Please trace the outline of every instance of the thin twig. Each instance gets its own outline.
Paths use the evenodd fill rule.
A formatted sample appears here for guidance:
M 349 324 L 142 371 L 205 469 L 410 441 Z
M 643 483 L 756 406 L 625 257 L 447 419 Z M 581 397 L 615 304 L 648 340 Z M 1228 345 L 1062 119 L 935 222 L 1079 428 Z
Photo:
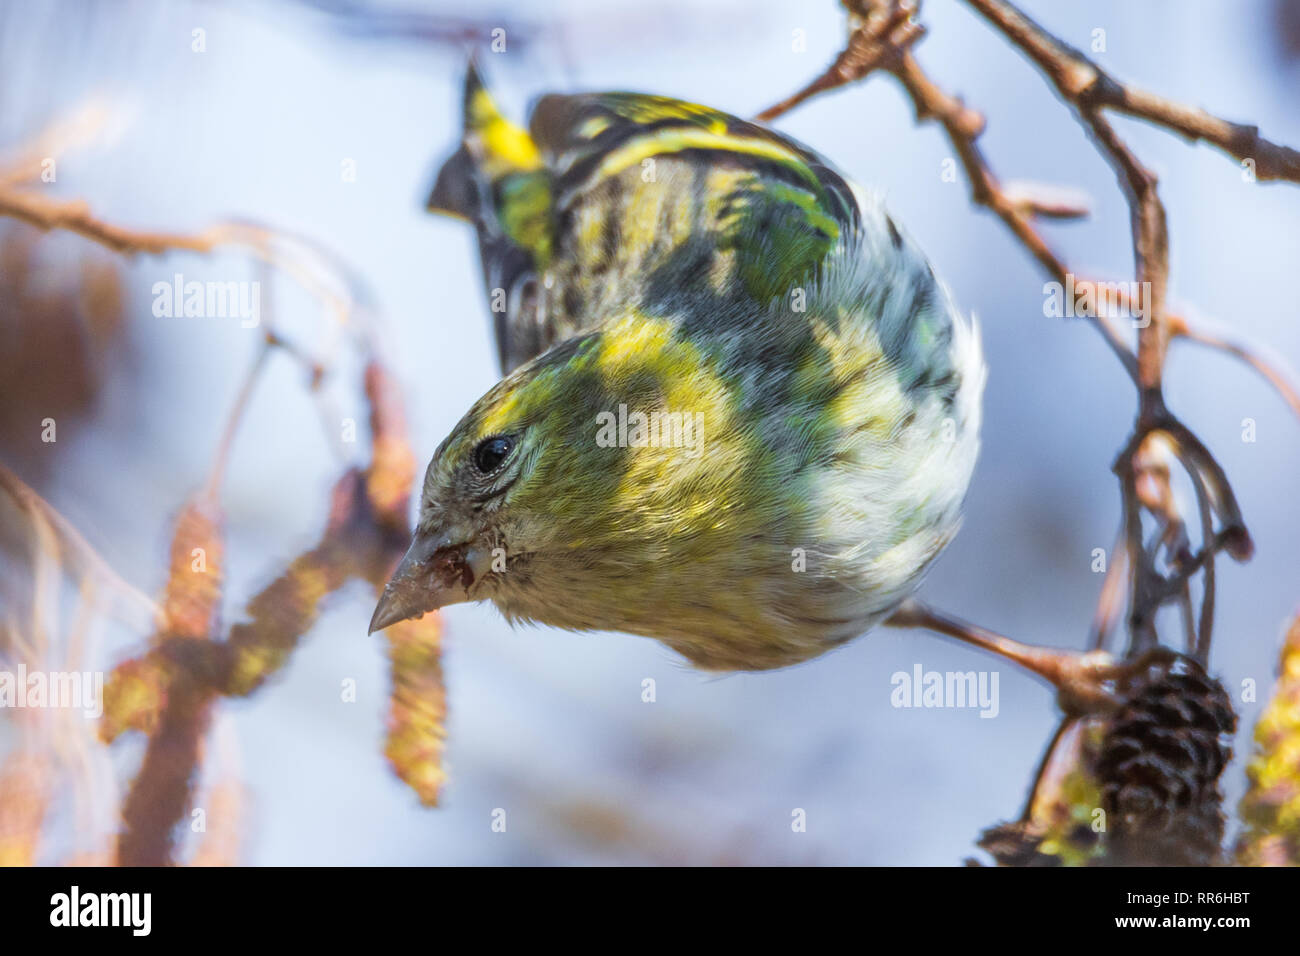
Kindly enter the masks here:
M 71 523 L 4 465 L 0 463 L 0 490 L 6 493 L 30 516 L 37 521 L 47 523 L 56 532 L 59 545 L 87 573 L 95 576 L 105 583 L 110 591 L 120 596 L 148 622 L 157 622 L 161 616 L 161 609 L 149 596 L 122 578 L 108 561 L 104 559 Z
M 1093 650 L 1104 650 L 1122 611 L 1129 564 L 1129 553 L 1125 546 L 1126 534 L 1122 523 L 1110 552 L 1110 557 L 1095 613 L 1088 647 Z
M 1002 184 L 1002 194 L 1022 216 L 1062 220 L 1071 220 L 1085 218 L 1091 214 L 1091 203 L 1086 193 L 1047 184 L 1023 181 L 1013 181 Z
M 1212 567 L 1214 550 L 1221 546 L 1243 561 L 1253 549 L 1225 473 L 1204 445 L 1166 410 L 1162 391 L 1163 371 L 1172 331 L 1165 310 L 1169 268 L 1169 242 L 1166 213 L 1158 194 L 1156 177 L 1142 164 L 1102 114 L 1102 107 L 1118 85 L 1079 52 L 1056 38 L 1005 0 L 966 0 L 982 16 L 1036 64 L 1075 113 L 1114 170 L 1129 203 L 1136 273 L 1145 295 L 1144 325 L 1139 327 L 1137 357 L 1138 411 L 1134 434 L 1115 466 L 1124 498 L 1127 548 L 1134 561 L 1130 587 L 1130 653 L 1136 653 L 1156 643 L 1155 616 L 1162 603 L 1181 594 L 1185 580 L 1171 593 L 1168 582 L 1154 566 L 1154 555 L 1144 547 L 1139 504 L 1134 489 L 1140 473 L 1135 459 L 1149 436 L 1161 431 L 1170 437 L 1200 494 L 1218 514 L 1225 525 L 1223 534 L 1214 534 L 1207 516 L 1203 547 L 1208 586 L 1202 604 L 1202 626 L 1196 642 L 1198 650 L 1208 655 L 1208 633 L 1204 615 L 1213 611 Z
M 1170 336 L 1175 339 L 1180 338 L 1224 352 L 1244 362 L 1269 382 L 1296 415 L 1300 418 L 1300 385 L 1281 357 L 1267 355 L 1267 350 L 1262 345 L 1247 342 L 1240 336 L 1229 337 L 1228 334 L 1210 332 L 1199 320 L 1194 326 L 1187 318 L 1180 316 L 1170 316 Z
M 252 393 L 264 370 L 274 348 L 271 338 L 263 339 L 230 409 L 213 460 L 203 494 L 214 502 L 218 500 L 232 446 L 244 413 L 251 399 Z
M 83 103 L 72 113 L 55 119 L 28 141 L 0 156 L 0 188 L 38 180 L 44 171 L 42 165 L 46 159 L 56 159 L 64 152 L 89 145 L 102 136 L 107 128 L 122 117 L 122 111 L 103 97 L 92 97 Z
M 966 0 L 1038 66 L 1070 105 L 1112 166 L 1129 201 L 1138 280 L 1146 291 L 1146 324 L 1139 329 L 1138 382 L 1148 406 L 1156 400 L 1160 388 L 1167 337 L 1164 310 L 1168 273 L 1168 238 L 1165 212 L 1156 189 L 1156 178 L 1130 150 L 1093 102 L 1083 97 L 1099 72 L 1082 54 L 1057 39 L 1004 0 Z
M 1194 647 L 1191 651 L 1203 666 L 1207 666 L 1211 642 L 1216 594 L 1216 581 L 1213 512 L 1209 494 L 1201 477 L 1188 461 L 1182 460 L 1193 482 L 1197 499 L 1201 527 L 1202 547 L 1195 560 L 1201 565 L 1203 572 L 1203 590 L 1200 616 L 1196 629 Z M 1181 593 L 1188 594 L 1190 573 L 1186 572 Z
M 1029 645 L 938 611 L 913 598 L 904 601 L 884 623 L 889 627 L 920 628 L 954 638 L 1017 664 L 1047 681 L 1056 689 L 1065 709 L 1072 713 L 1089 712 L 1111 704 L 1112 697 L 1108 683 L 1115 675 L 1113 657 L 1102 651 L 1083 652 Z
M 913 3 L 898 3 L 866 19 L 851 31 L 848 42 L 833 62 L 823 73 L 794 94 L 755 115 L 759 122 L 770 122 L 814 96 L 861 79 L 919 40 L 925 28 L 911 19 L 916 10 Z
M 942 125 L 967 175 L 972 201 L 989 209 L 1000 218 L 1052 279 L 1064 286 L 1072 282 L 1081 289 L 1082 285 L 1038 229 L 1021 194 L 1007 195 L 976 142 L 985 125 L 982 115 L 934 84 L 911 55 L 905 52 L 885 67 L 899 82 L 912 100 L 918 120 L 934 119 Z M 1136 382 L 1137 360 L 1129 344 L 1100 312 L 1086 317 L 1099 331 L 1123 367 Z
M 996 26 L 1045 72 L 1052 76 L 1067 99 L 1089 109 L 1109 108 L 1150 122 L 1194 141 L 1204 141 L 1244 162 L 1253 162 L 1256 180 L 1283 180 L 1300 183 L 1300 151 L 1261 138 L 1257 127 L 1223 120 L 1201 109 L 1180 104 L 1115 80 L 1082 53 L 1049 34 L 1023 13 L 1001 0 L 966 0 L 969 4 Z
M 60 201 L 29 191 L 0 188 L 0 215 L 14 218 L 46 231 L 65 229 L 123 255 L 161 255 L 179 250 L 207 255 L 225 247 L 241 248 L 257 259 L 288 275 L 327 307 L 327 312 L 341 326 L 357 313 L 354 307 L 360 281 L 340 270 L 337 258 L 307 240 L 254 223 L 236 221 L 218 224 L 195 234 L 128 229 L 96 218 L 83 200 Z M 361 331 L 369 337 L 369 328 Z

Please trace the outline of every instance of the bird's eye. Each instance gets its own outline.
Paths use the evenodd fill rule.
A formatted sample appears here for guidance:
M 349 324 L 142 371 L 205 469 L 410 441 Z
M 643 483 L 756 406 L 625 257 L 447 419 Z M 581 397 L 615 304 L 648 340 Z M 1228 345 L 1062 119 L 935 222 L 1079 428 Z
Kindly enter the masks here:
M 514 448 L 514 442 L 512 438 L 501 436 L 495 436 L 482 440 L 474 450 L 473 459 L 475 466 L 479 472 L 486 475 L 496 471 L 506 459 Z

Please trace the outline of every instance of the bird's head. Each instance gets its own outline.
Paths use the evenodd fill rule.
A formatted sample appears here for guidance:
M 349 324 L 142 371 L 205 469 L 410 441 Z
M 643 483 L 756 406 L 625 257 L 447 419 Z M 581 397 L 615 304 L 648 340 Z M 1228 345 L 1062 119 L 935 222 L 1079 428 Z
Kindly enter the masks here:
M 535 604 L 597 590 L 621 576 L 635 575 L 665 555 L 672 539 L 699 540 L 711 512 L 739 494 L 738 483 L 747 472 L 734 448 L 734 467 L 715 468 L 713 423 L 728 420 L 731 396 L 691 344 L 678 340 L 670 324 L 630 315 L 627 320 L 566 341 L 511 373 L 475 404 L 438 448 L 426 471 L 414 540 L 389 583 L 372 620 L 372 631 L 450 604 L 490 599 L 509 615 L 554 621 L 556 613 L 534 613 Z M 704 434 L 710 436 L 710 456 L 702 455 Z
M 552 355 L 517 370 L 477 401 L 438 448 L 428 466 L 421 491 L 419 514 L 411 545 L 385 589 L 371 623 L 371 632 L 447 605 L 491 597 L 493 578 L 505 572 L 511 551 L 517 561 L 542 542 L 535 540 L 537 481 L 554 470 L 555 449 L 561 446 L 574 414 L 573 403 L 555 399 L 562 356 Z

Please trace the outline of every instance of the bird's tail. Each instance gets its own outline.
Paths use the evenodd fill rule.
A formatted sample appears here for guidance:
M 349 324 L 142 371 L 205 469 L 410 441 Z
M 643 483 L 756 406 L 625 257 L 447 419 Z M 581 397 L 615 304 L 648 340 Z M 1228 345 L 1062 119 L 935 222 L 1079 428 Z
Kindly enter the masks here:
M 427 209 L 470 221 L 480 230 L 482 239 L 501 237 L 509 240 L 543 263 L 550 253 L 550 180 L 539 150 L 527 131 L 507 118 L 497 106 L 472 60 L 467 69 L 464 89 L 462 143 L 441 168 L 427 202 Z

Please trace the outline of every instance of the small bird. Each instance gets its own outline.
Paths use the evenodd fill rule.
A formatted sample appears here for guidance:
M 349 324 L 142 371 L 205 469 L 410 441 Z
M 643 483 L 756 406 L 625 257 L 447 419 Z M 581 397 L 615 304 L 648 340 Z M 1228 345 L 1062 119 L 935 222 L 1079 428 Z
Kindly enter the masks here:
M 842 644 L 882 621 L 909 595 L 957 530 L 977 455 L 984 368 L 977 330 L 876 196 L 853 185 L 815 152 L 770 129 L 706 107 L 658 96 L 624 93 L 544 96 L 533 108 L 527 132 L 501 114 L 472 66 L 465 85 L 463 142 L 438 175 L 428 206 L 475 226 L 504 379 L 475 403 L 436 451 L 425 475 L 414 539 L 379 601 L 370 631 L 458 602 L 490 600 L 508 620 L 576 630 L 618 631 L 658 639 L 704 670 L 763 670 L 799 663 Z

